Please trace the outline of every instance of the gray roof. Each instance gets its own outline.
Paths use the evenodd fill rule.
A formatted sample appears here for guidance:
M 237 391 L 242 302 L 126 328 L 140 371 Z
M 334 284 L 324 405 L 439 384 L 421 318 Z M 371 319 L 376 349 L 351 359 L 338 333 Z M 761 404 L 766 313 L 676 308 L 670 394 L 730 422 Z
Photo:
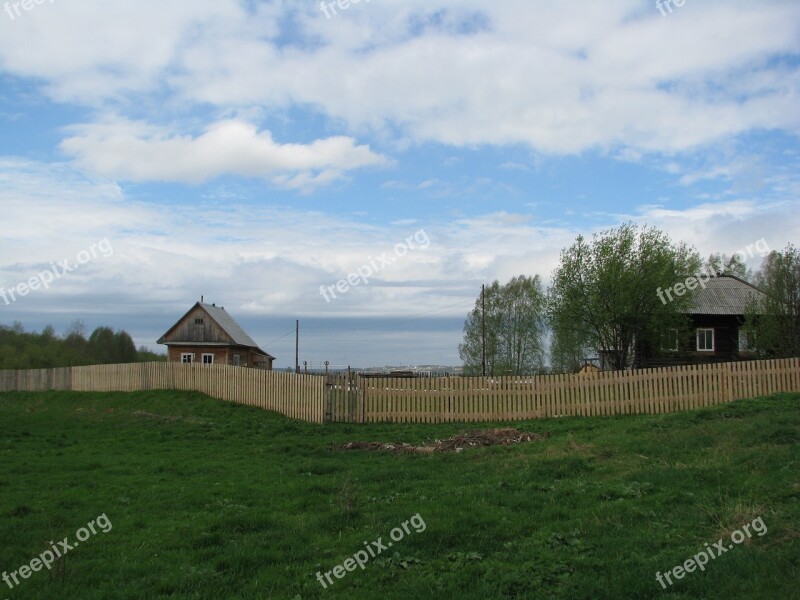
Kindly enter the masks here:
M 251 347 L 258 348 L 257 344 L 241 327 L 225 310 L 223 307 L 202 303 L 200 305 L 232 339 L 236 344 Z
M 765 293 L 752 285 L 732 275 L 720 275 L 705 281 L 705 288 L 701 285 L 694 291 L 692 308 L 687 312 L 691 314 L 718 315 L 744 315 L 748 303 L 754 299 L 761 299 Z M 699 279 L 704 281 L 704 277 Z

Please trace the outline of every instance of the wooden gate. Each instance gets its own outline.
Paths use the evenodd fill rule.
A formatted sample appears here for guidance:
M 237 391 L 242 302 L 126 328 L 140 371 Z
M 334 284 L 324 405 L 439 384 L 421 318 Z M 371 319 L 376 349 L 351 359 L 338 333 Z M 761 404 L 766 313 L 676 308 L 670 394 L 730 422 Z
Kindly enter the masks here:
M 364 389 L 363 380 L 348 369 L 347 372 L 327 374 L 326 379 L 326 399 L 325 422 L 364 423 Z

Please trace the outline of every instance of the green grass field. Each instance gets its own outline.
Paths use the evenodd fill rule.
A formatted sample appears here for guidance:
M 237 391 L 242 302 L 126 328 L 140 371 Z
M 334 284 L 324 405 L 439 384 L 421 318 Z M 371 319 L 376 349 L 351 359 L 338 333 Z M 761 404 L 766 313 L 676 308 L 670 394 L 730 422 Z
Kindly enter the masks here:
M 716 408 L 666 416 L 570 418 L 512 423 L 518 429 L 551 434 L 548 439 L 521 445 L 425 455 L 331 450 L 330 446 L 350 441 L 391 441 L 419 443 L 490 425 L 311 425 L 192 393 L 143 392 L 130 394 L 14 393 L 0 395 L 0 571 L 15 572 L 63 538 L 75 540 L 77 531 L 104 513 L 113 528 L 87 537 L 51 569 L 32 572 L 11 589 L 0 580 L 0 599 L 277 598 L 454 598 L 800 598 L 800 394 L 741 401 Z M 673 569 L 713 543 L 761 517 L 768 532 L 750 538 L 664 590 L 654 576 Z M 324 589 L 316 578 L 365 548 L 363 542 L 390 541 L 390 532 L 419 513 L 419 520 L 400 541 Z

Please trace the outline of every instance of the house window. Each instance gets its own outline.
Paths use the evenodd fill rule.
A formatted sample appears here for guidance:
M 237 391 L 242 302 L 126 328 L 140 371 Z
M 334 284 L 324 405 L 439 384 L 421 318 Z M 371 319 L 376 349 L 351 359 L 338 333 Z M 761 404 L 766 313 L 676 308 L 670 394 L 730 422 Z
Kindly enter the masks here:
M 205 352 L 202 356 L 202 363 L 205 364 L 213 364 L 214 362 L 214 354 L 206 353 Z
M 714 343 L 714 329 L 709 328 L 707 329 L 697 329 L 696 333 L 697 345 L 697 351 L 707 351 L 712 352 L 715 350 Z
M 678 341 L 678 329 L 669 329 L 664 333 L 663 346 L 663 350 L 668 351 L 675 352 L 679 350 Z
M 204 324 L 204 319 L 202 318 L 195 318 L 195 325 L 200 325 Z
M 236 366 L 240 366 L 241 362 L 241 360 L 240 355 L 236 354 L 234 355 L 233 356 L 233 365 Z
M 192 363 L 194 360 L 194 354 L 192 353 L 182 353 L 181 356 L 181 362 L 184 363 Z
M 755 351 L 755 342 L 754 335 L 748 336 L 747 332 L 739 328 L 738 337 L 738 346 L 739 352 L 751 352 Z

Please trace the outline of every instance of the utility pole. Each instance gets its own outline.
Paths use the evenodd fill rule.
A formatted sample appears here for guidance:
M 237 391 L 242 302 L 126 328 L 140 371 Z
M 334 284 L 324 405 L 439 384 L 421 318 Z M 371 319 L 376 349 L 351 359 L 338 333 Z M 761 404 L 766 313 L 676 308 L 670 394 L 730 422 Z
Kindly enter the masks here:
M 299 320 L 296 320 L 296 359 L 296 363 L 295 372 L 299 374 L 300 373 L 299 358 Z
M 486 339 L 485 316 L 485 285 L 482 284 L 481 298 L 482 312 L 481 327 L 482 325 L 482 374 L 485 378 L 486 374 Z

